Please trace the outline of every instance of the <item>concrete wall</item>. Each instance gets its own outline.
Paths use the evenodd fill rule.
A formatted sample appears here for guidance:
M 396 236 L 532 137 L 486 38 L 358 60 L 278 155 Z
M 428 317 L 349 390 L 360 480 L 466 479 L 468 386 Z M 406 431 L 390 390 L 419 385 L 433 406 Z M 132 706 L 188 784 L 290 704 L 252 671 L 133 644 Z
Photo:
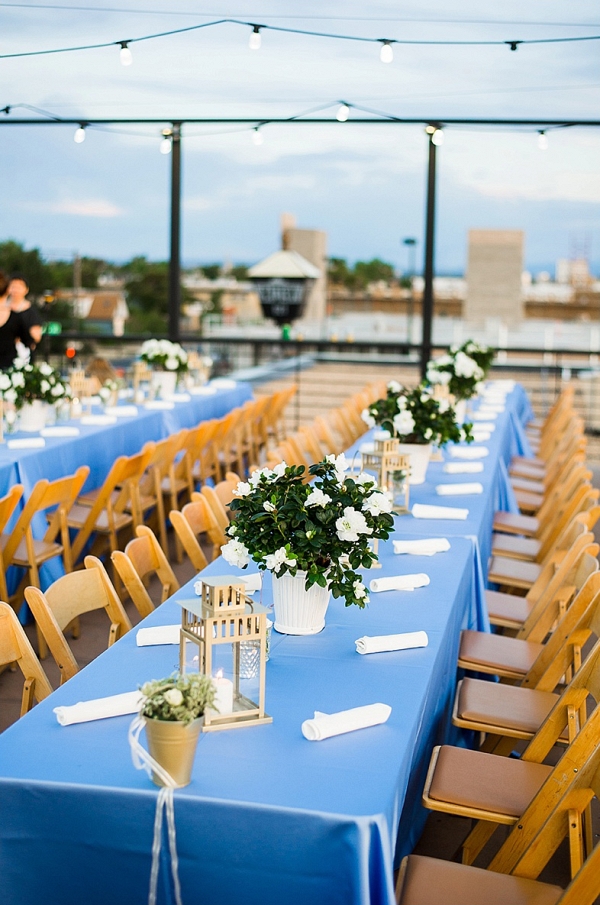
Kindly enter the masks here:
M 323 231 L 284 227 L 282 235 L 282 246 L 284 250 L 296 251 L 321 270 L 321 277 L 316 280 L 308 298 L 304 316 L 305 320 L 320 320 L 325 317 L 326 309 L 327 267 L 327 234 Z
M 484 324 L 486 318 L 491 317 L 500 318 L 506 325 L 514 325 L 519 323 L 523 316 L 521 277 L 523 269 L 524 247 L 524 232 L 519 230 L 469 230 L 467 277 L 467 292 L 464 316 L 467 321 Z

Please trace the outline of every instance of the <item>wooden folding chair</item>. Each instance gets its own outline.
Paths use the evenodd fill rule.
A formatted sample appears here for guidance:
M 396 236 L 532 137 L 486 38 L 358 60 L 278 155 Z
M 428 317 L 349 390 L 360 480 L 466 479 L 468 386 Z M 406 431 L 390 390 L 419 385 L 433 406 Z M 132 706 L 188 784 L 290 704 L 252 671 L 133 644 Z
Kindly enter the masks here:
M 545 511 L 540 510 L 537 516 L 530 516 L 506 512 L 495 512 L 493 526 L 495 532 L 519 535 L 526 537 L 538 539 L 542 541 L 555 530 L 555 526 L 565 512 L 569 513 L 568 518 L 580 511 L 595 505 L 600 495 L 600 490 L 591 488 L 584 484 L 576 489 L 572 497 L 559 499 L 556 493 L 552 499 L 552 505 L 544 506 Z
M 109 647 L 132 627 L 129 619 L 102 563 L 95 556 L 85 556 L 85 569 L 73 572 L 58 579 L 44 592 L 32 586 L 25 589 L 25 598 L 30 607 L 39 628 L 60 670 L 62 684 L 78 671 L 77 663 L 63 633 L 73 621 L 82 614 L 97 609 L 105 609 L 110 621 L 108 640 Z
M 161 604 L 178 589 L 180 585 L 155 535 L 149 527 L 143 525 L 136 528 L 136 537 L 129 542 L 124 551 L 112 551 L 111 560 L 136 608 L 142 617 L 149 615 L 154 609 L 154 605 L 148 593 L 145 583 L 150 575 L 156 575 L 161 584 Z
M 115 461 L 102 486 L 95 495 L 80 497 L 70 511 L 67 520 L 68 526 L 78 530 L 72 545 L 73 563 L 77 564 L 91 535 L 95 535 L 91 553 L 99 553 L 108 545 L 111 552 L 119 548 L 118 536 L 124 530 L 142 524 L 142 516 L 139 498 L 139 484 L 154 451 L 154 443 L 147 443 L 141 452 L 130 457 L 122 456 Z M 118 490 L 117 496 L 113 499 L 114 490 Z
M 199 572 L 209 564 L 198 540 L 199 535 L 206 535 L 209 539 L 213 546 L 211 560 L 220 554 L 220 547 L 229 541 L 219 526 L 205 497 L 198 493 L 194 493 L 192 501 L 184 506 L 181 511 L 172 510 L 169 516 L 175 532 L 194 567 Z
M 207 502 L 215 519 L 224 537 L 230 524 L 229 516 L 225 507 L 215 489 L 205 484 L 201 490 L 201 494 Z M 192 501 L 196 500 L 199 494 L 195 493 L 192 496 Z M 234 497 L 232 493 L 230 500 Z
M 219 420 L 214 419 L 200 423 L 197 427 L 188 430 L 185 447 L 191 472 L 193 488 L 197 487 L 209 480 L 218 481 L 220 476 L 220 465 L 215 445 L 215 440 L 220 424 Z
M 169 553 L 167 534 L 165 502 L 165 496 L 168 502 L 168 508 L 179 508 L 179 498 L 185 494 L 190 495 L 193 490 L 193 483 L 187 454 L 185 450 L 188 432 L 184 429 L 156 443 L 145 472 L 139 484 L 139 504 L 143 520 L 156 526 L 162 547 L 165 554 Z M 118 491 L 113 491 L 113 503 L 116 502 Z
M 549 530 L 542 539 L 521 537 L 521 536 L 497 533 L 492 536 L 492 554 L 530 562 L 542 562 L 548 553 L 559 540 L 561 535 L 573 520 L 578 519 L 584 524 L 587 530 L 591 531 L 600 517 L 600 506 L 593 505 L 593 499 L 591 506 L 573 514 L 571 507 L 563 509 Z M 580 502 L 585 506 L 588 501 L 586 488 Z
M 48 696 L 52 691 L 49 681 L 13 609 L 6 603 L 0 601 L 0 668 L 15 663 L 20 669 L 24 677 L 24 682 L 20 715 L 22 716 L 32 708 L 34 697 L 38 702 Z
M 14 511 L 22 496 L 24 488 L 22 484 L 15 484 L 4 497 L 0 498 L 0 537 L 4 532 L 6 527 Z M 0 600 L 4 600 L 8 601 L 9 597 L 7 588 L 3 558 L 0 556 Z

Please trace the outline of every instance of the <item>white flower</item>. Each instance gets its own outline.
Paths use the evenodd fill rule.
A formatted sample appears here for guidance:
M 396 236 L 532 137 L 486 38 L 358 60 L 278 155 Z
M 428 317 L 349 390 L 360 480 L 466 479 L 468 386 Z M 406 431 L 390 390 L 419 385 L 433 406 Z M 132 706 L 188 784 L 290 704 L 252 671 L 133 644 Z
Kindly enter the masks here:
M 45 379 L 41 381 L 40 386 L 40 390 L 42 394 L 46 394 L 50 391 L 51 387 L 50 383 L 46 380 Z
M 338 483 L 343 484 L 350 464 L 343 453 L 336 457 L 334 454 L 328 455 L 325 460 L 335 465 L 334 466 Z
M 4 394 L 4 398 L 9 402 L 15 402 L 17 398 L 16 390 L 11 387 L 10 389 L 6 390 Z
M 328 503 L 332 502 L 331 497 L 318 488 L 314 488 L 308 496 L 305 502 L 305 507 L 320 507 L 325 508 Z
M 45 377 L 50 377 L 53 373 L 53 368 L 46 363 L 47 362 L 42 362 L 39 366 L 39 372 Z
M 420 397 L 420 401 L 423 403 L 427 403 L 431 398 L 431 393 L 423 392 Z
M 402 385 L 398 382 L 392 379 L 387 385 L 387 389 L 391 392 L 395 394 L 399 394 L 402 390 Z
M 9 376 L 4 373 L 0 373 L 0 391 L 6 390 L 10 388 L 12 384 Z
M 393 422 L 394 429 L 398 435 L 403 436 L 411 434 L 415 427 L 415 421 L 412 415 L 409 411 L 402 411 L 394 417 Z
M 63 396 L 64 392 L 64 388 L 61 384 L 57 384 L 52 387 L 51 391 L 51 395 L 55 397 Z
M 374 418 L 368 409 L 364 409 L 361 413 L 361 419 L 366 423 L 369 428 L 372 428 L 377 424 Z
M 111 390 L 107 387 L 103 385 L 98 392 L 99 397 L 100 396 L 101 400 L 105 402 L 109 400 L 111 394 Z
M 438 409 L 440 414 L 444 414 L 449 410 L 450 406 L 449 402 L 446 398 L 442 398 L 438 400 Z
M 373 529 L 368 526 L 364 515 L 352 507 L 345 507 L 343 516 L 336 520 L 336 527 L 338 538 L 342 541 L 354 542 L 358 541 L 360 533 L 369 535 L 373 533 Z
M 363 485 L 369 483 L 373 484 L 376 488 L 377 483 L 373 475 L 366 472 L 361 472 L 356 475 L 351 475 L 353 481 L 358 485 Z
M 365 585 L 360 580 L 356 580 L 353 584 L 354 595 L 356 599 L 364 599 L 367 603 L 369 600 Z
M 165 369 L 170 371 L 174 371 L 178 369 L 179 363 L 178 359 L 174 357 L 168 357 L 165 362 Z
M 237 486 L 232 492 L 234 496 L 244 497 L 251 493 L 252 489 L 250 483 L 240 481 Z
M 433 436 L 433 432 L 431 428 L 426 428 L 423 433 L 423 435 L 426 440 L 430 440 Z
M 225 560 L 231 565 L 241 568 L 245 567 L 250 560 L 250 554 L 248 548 L 241 542 L 236 540 L 232 540 L 221 547 L 221 552 Z
M 11 377 L 12 385 L 17 388 L 24 387 L 25 383 L 25 379 L 24 375 L 20 372 L 14 372 Z
M 474 377 L 478 379 L 483 376 L 483 374 L 474 359 L 462 352 L 457 352 L 454 363 L 456 376 L 467 378 L 472 378 Z
M 296 565 L 297 560 L 293 558 L 288 558 L 285 547 L 280 547 L 275 553 L 266 555 L 265 560 L 266 568 L 270 571 L 278 571 L 283 564 L 293 567 Z
M 279 478 L 283 477 L 288 466 L 284 460 L 275 466 L 272 471 L 270 477 L 271 480 L 276 480 Z
M 263 504 L 263 506 L 264 510 L 270 513 L 276 511 L 276 506 L 271 503 L 272 502 L 266 501 Z
M 379 492 L 374 492 L 363 501 L 363 510 L 369 512 L 372 516 L 376 517 L 383 513 L 387 513 L 391 511 L 392 503 L 385 493 Z
M 401 411 L 405 410 L 407 406 L 407 402 L 406 397 L 402 396 L 400 396 L 397 401 L 397 405 L 400 412 Z
M 477 394 L 481 394 L 483 392 L 485 384 L 484 381 L 478 381 L 475 386 L 473 391 Z
M 28 363 L 28 359 L 17 357 L 13 361 L 13 367 L 17 369 L 22 370 Z
M 164 698 L 171 706 L 176 707 L 180 706 L 183 702 L 183 696 L 180 690 L 176 688 L 168 689 L 164 694 Z

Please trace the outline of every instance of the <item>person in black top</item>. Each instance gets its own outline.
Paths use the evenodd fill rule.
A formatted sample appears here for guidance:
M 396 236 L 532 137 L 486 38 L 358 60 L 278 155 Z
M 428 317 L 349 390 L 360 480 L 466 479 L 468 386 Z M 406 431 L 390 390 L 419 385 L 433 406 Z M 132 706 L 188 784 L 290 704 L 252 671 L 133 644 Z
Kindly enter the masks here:
M 33 341 L 22 314 L 12 311 L 8 295 L 9 279 L 4 272 L 0 270 L 0 370 L 8 370 L 17 356 L 16 342 L 20 341 L 26 346 L 30 347 Z
M 26 297 L 29 291 L 28 279 L 21 273 L 13 273 L 10 277 L 9 292 L 11 311 L 20 314 L 29 332 L 31 339 L 29 346 L 32 360 L 33 360 L 35 347 L 42 341 L 42 318 L 38 309 Z M 24 345 L 28 344 L 23 341 Z

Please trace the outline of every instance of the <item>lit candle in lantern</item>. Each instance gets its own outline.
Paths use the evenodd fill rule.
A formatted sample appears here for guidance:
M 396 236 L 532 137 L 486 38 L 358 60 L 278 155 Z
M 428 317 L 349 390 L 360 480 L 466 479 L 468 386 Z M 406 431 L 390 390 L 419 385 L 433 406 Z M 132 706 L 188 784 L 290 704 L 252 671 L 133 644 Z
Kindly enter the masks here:
M 213 678 L 213 682 L 215 689 L 214 709 L 221 715 L 228 714 L 233 712 L 233 682 L 222 675 L 223 671 L 219 670 Z

